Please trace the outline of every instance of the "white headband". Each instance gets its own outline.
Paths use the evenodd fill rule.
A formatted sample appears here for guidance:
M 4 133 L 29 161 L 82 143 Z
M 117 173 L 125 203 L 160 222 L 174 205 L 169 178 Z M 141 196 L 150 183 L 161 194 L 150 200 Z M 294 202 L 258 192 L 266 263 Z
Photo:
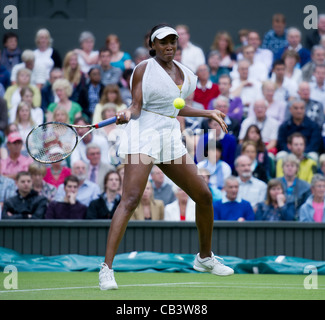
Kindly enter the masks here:
M 163 27 L 158 29 L 152 34 L 151 38 L 151 42 L 153 42 L 155 38 L 162 39 L 171 34 L 176 35 L 178 37 L 179 37 L 177 31 L 174 29 L 170 27 Z

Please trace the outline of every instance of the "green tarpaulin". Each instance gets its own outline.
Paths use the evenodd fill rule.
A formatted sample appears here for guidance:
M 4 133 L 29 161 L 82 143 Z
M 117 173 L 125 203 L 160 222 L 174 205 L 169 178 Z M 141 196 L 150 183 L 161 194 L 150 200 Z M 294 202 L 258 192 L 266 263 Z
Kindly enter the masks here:
M 15 251 L 0 247 L 0 272 L 8 265 L 14 265 L 20 272 L 52 272 L 59 272 L 82 271 L 86 272 L 95 271 L 99 271 L 100 265 L 104 261 L 104 256 L 87 256 L 71 254 L 54 256 L 32 255 L 22 255 Z M 130 252 L 132 253 L 118 254 L 115 259 L 113 267 L 115 271 L 120 272 L 195 272 L 192 267 L 195 255 L 187 254 L 171 254 L 152 252 Z M 309 266 L 316 267 L 319 275 L 325 275 L 325 261 L 316 261 L 294 257 L 282 256 L 271 256 L 254 259 L 242 259 L 234 257 L 223 256 L 223 263 L 235 269 L 236 273 L 287 274 L 306 274 Z

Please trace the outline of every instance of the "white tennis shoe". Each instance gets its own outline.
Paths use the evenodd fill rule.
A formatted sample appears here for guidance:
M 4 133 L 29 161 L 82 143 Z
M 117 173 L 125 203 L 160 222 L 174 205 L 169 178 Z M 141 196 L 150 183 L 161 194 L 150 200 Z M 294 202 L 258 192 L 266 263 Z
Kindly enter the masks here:
M 101 266 L 102 267 L 99 273 L 99 286 L 101 290 L 107 290 L 118 289 L 117 283 L 116 283 L 114 275 L 114 271 L 108 267 L 106 263 L 102 263 Z
M 199 254 L 196 256 L 193 267 L 196 271 L 203 272 L 211 273 L 212 274 L 222 276 L 226 276 L 234 274 L 234 270 L 231 268 L 226 266 L 217 260 L 218 259 L 224 260 L 222 258 L 215 256 L 212 252 L 211 256 L 203 259 L 201 259 Z

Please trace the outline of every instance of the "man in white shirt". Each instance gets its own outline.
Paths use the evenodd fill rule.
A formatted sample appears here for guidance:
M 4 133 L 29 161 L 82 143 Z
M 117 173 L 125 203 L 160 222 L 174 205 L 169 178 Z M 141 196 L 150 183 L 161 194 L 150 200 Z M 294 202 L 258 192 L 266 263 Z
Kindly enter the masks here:
M 17 74 L 20 69 L 22 69 L 26 68 L 30 70 L 31 70 L 31 84 L 36 86 L 40 89 L 43 87 L 47 80 L 47 72 L 45 67 L 40 64 L 35 64 L 35 55 L 33 51 L 31 50 L 25 50 L 22 54 L 22 63 L 20 63 L 14 66 L 11 73 L 11 77 L 10 79 L 12 84 L 15 84 L 17 79 Z
M 108 154 L 109 154 L 109 148 L 107 139 L 103 136 L 94 133 L 90 133 L 80 142 L 74 151 L 71 156 L 71 164 L 73 165 L 77 160 L 81 160 L 88 164 L 89 160 L 86 154 L 86 148 L 89 143 L 93 143 L 100 146 L 101 152 L 101 161 L 105 164 L 110 165 Z M 75 119 L 74 124 L 77 125 L 84 126 L 89 124 L 84 118 L 80 117 L 80 118 Z M 87 128 L 76 128 L 79 137 L 82 137 L 89 129 Z
M 310 84 L 311 91 L 310 95 L 311 99 L 319 102 L 322 103 L 323 107 L 325 107 L 325 64 L 321 64 L 323 65 L 316 65 L 315 69 L 314 74 L 315 81 L 312 81 L 308 84 Z
M 251 166 L 252 162 L 250 158 L 246 155 L 242 155 L 237 157 L 235 163 L 235 168 L 238 174 L 239 187 L 238 194 L 239 197 L 247 201 L 251 204 L 253 210 L 259 202 L 265 201 L 267 188 L 267 184 L 264 182 L 252 176 L 252 171 Z
M 254 62 L 258 62 L 264 64 L 269 73 L 269 71 L 271 71 L 273 60 L 273 55 L 272 51 L 268 49 L 264 49 L 260 48 L 261 44 L 261 40 L 259 35 L 258 32 L 254 31 L 249 31 L 247 38 L 247 44 L 253 46 L 255 50 L 254 57 Z M 237 60 L 240 60 L 244 58 L 242 53 L 238 53 Z
M 248 110 L 249 106 L 253 104 L 255 100 L 256 100 L 262 97 L 262 91 L 261 87 L 262 87 L 261 83 L 252 79 L 248 78 L 250 62 L 245 59 L 238 62 L 238 68 L 239 78 L 233 79 L 232 84 L 232 88 L 231 86 L 230 92 L 233 97 L 240 97 L 244 106 L 244 114 L 247 115 Z
M 181 46 L 182 52 L 182 57 L 181 62 L 195 73 L 196 73 L 197 67 L 206 63 L 205 58 L 205 56 L 203 50 L 199 47 L 190 42 L 190 35 L 188 26 L 184 25 L 178 25 L 177 27 L 176 25 L 176 30 L 179 36 L 178 41 L 180 48 Z
M 268 70 L 265 64 L 259 61 L 255 61 L 254 57 L 255 55 L 255 49 L 252 45 L 248 45 L 243 47 L 243 57 L 250 62 L 249 71 L 249 76 L 248 74 L 249 79 L 253 79 L 257 81 L 262 81 L 260 82 L 267 80 L 268 76 Z M 239 65 L 235 64 L 231 73 L 231 77 L 234 79 L 239 77 L 238 70 L 238 66 Z

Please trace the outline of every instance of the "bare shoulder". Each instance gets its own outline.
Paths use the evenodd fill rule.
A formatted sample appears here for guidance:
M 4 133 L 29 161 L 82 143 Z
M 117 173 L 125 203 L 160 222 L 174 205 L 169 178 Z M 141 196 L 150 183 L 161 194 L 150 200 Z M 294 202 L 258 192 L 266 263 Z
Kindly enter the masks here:
M 137 65 L 135 69 L 134 68 L 134 73 L 133 77 L 135 77 L 137 79 L 142 78 L 143 75 L 146 69 L 148 63 L 147 59 L 146 61 L 144 61 Z

